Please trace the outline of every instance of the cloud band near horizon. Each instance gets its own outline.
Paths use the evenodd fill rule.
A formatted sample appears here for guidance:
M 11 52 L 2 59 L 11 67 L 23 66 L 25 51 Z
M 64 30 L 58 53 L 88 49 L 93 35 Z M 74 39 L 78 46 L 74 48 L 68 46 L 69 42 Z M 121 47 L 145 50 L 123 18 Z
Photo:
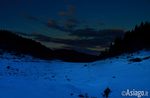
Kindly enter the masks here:
M 124 32 L 122 29 L 108 29 L 96 31 L 90 28 L 86 28 L 88 29 L 84 29 L 76 30 L 69 34 L 71 36 L 76 36 L 80 38 L 74 39 L 69 39 L 55 38 L 49 37 L 42 34 L 38 34 L 33 32 L 29 34 L 28 34 L 21 32 L 16 32 L 14 33 L 26 36 L 30 36 L 35 37 L 32 39 L 34 39 L 41 42 L 51 42 L 56 43 L 63 44 L 74 47 L 85 48 L 97 48 L 99 45 L 102 49 L 103 48 L 110 44 L 110 42 L 113 42 L 116 37 L 123 37 L 125 33 Z M 89 38 L 89 37 L 93 37 L 94 38 Z M 86 38 L 83 38 L 84 37 Z

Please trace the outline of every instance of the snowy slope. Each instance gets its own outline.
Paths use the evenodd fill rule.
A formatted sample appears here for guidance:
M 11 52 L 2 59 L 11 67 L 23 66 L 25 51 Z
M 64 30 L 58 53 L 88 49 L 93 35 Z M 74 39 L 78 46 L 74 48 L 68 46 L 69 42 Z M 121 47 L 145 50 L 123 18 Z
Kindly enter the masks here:
M 19 57 L 6 53 L 0 56 L 0 98 L 79 98 L 79 94 L 84 95 L 86 92 L 90 98 L 103 98 L 102 94 L 107 87 L 109 87 L 111 91 L 108 98 L 139 98 L 136 96 L 121 96 L 122 91 L 127 91 L 127 89 L 131 90 L 150 92 L 150 59 L 143 60 L 140 62 L 134 62 L 128 61 L 129 59 L 139 57 L 137 58 L 142 58 L 150 56 L 150 51 L 141 50 L 139 54 L 136 52 L 132 54 L 128 54 L 120 55 L 118 59 L 115 57 L 104 60 L 97 61 L 90 63 L 70 63 L 58 61 L 49 61 L 37 59 L 26 55 L 25 57 Z M 149 98 L 150 96 L 141 96 L 141 98 Z M 127 56 L 131 56 L 131 58 L 127 58 Z

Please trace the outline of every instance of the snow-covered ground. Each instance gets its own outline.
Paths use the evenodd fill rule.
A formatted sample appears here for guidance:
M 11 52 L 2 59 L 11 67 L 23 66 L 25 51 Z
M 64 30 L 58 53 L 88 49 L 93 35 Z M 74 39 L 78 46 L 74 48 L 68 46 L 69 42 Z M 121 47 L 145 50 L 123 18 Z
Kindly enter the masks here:
M 150 59 L 143 60 L 140 62 L 132 62 L 128 61 L 129 59 L 139 57 L 137 58 L 142 58 L 150 56 L 150 51 L 141 50 L 139 54 L 136 52 L 132 54 L 128 54 L 120 55 L 118 59 L 115 57 L 103 60 L 93 62 L 89 63 L 72 63 L 57 61 L 48 61 L 44 60 L 36 59 L 30 56 L 20 57 L 14 56 L 7 53 L 0 55 L 0 98 L 80 98 L 78 95 L 80 94 L 85 96 L 87 92 L 87 98 L 103 98 L 104 90 L 109 87 L 111 91 L 108 98 L 138 98 L 137 96 L 129 96 L 129 93 L 127 93 L 127 88 L 130 91 L 139 91 L 137 94 L 140 94 L 140 90 L 141 91 L 144 91 L 144 95 L 138 97 L 145 98 L 150 98 L 150 94 L 148 97 L 148 92 L 150 92 Z M 127 96 L 122 96 L 122 94 L 127 94 Z M 131 56 L 131 58 L 127 58 L 127 56 Z

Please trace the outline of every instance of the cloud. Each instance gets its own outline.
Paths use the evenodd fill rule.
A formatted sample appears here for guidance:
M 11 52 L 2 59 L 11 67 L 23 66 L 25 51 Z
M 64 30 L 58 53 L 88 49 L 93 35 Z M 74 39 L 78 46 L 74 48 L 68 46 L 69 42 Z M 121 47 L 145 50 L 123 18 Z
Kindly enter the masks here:
M 75 18 L 77 17 L 72 17 L 74 18 L 63 20 L 67 23 L 64 24 L 65 28 L 69 28 L 67 29 L 73 30 L 76 26 L 77 28 L 78 23 L 79 24 L 81 23 Z
M 105 23 L 99 23 L 99 26 L 107 25 Z
M 99 25 L 93 25 L 93 27 L 97 27 Z
M 56 23 L 60 24 L 63 24 L 63 20 L 60 20 Z
M 12 31 L 16 34 L 17 34 L 25 36 L 33 36 L 34 38 L 33 39 L 43 42 L 51 42 L 52 38 L 39 33 L 39 34 L 33 32 L 29 34 L 22 32 L 16 31 Z
M 29 34 L 24 33 L 20 32 L 14 32 L 20 35 L 29 36 L 33 36 L 34 38 L 32 39 L 34 39 L 41 42 L 52 42 L 58 44 L 56 43 L 61 44 L 67 45 L 65 46 L 61 46 L 61 48 L 70 49 L 71 49 L 75 50 L 79 52 L 88 53 L 95 54 L 95 55 L 99 53 L 101 49 L 108 48 L 110 43 L 110 42 L 114 41 L 114 37 L 110 36 L 96 37 L 92 39 L 69 39 L 55 38 L 49 37 L 42 34 L 38 34 L 33 32 Z M 92 49 L 98 49 L 96 50 L 90 50 Z
M 33 36 L 34 38 L 33 39 L 43 42 L 51 42 L 56 43 L 63 44 L 75 47 L 86 48 L 95 48 L 97 46 L 103 45 L 102 46 L 107 44 L 109 41 L 110 40 L 104 40 L 107 38 L 100 38 L 86 39 L 69 39 L 55 38 L 50 37 L 40 34 L 35 33 L 33 32 L 29 34 L 28 34 L 21 32 L 14 32 L 17 34 L 27 36 Z
M 80 22 L 75 18 L 77 17 L 74 17 L 70 19 L 66 19 L 65 21 L 70 24 L 80 24 Z
M 83 23 L 87 23 L 87 21 L 83 20 L 79 20 Z
M 66 19 L 68 18 L 66 17 L 59 17 L 65 20 Z
M 73 16 L 76 10 L 73 6 L 69 5 L 67 5 L 67 10 L 68 8 L 69 13 L 63 12 L 59 12 L 58 15 L 63 16 Z
M 103 30 L 99 30 L 98 32 L 99 36 L 114 36 L 115 38 L 118 37 L 124 37 L 125 31 L 124 33 L 124 29 L 105 29 Z
M 59 12 L 58 15 L 62 15 L 61 16 L 63 15 L 67 16 L 71 15 L 65 12 Z
M 95 36 L 93 37 L 97 36 L 95 35 L 97 31 L 94 30 L 96 29 L 91 28 L 87 28 L 85 29 L 79 29 L 75 30 L 68 35 L 72 36 L 83 37 L 92 37 Z M 94 35 L 93 36 L 93 34 L 94 34 Z
M 121 31 L 125 29 L 123 29 L 115 28 L 111 28 L 108 30 L 112 30 Z
M 54 18 L 52 18 L 49 20 L 49 24 L 56 24 L 57 23 Z
M 39 17 L 46 18 L 45 16 L 41 16 Z
M 87 28 L 83 29 L 80 29 L 72 31 L 69 35 L 71 36 L 84 37 L 88 38 L 89 37 L 99 37 L 110 36 L 114 38 L 119 37 L 123 37 L 125 33 L 123 29 L 108 29 L 100 30 L 96 31 L 95 29 L 91 28 Z
M 61 46 L 57 48 L 55 48 L 51 47 L 51 49 L 55 50 L 60 49 L 64 49 L 73 50 L 77 51 L 81 53 L 84 53 L 92 55 L 97 55 L 102 51 L 93 50 L 85 48 L 76 47 L 72 46 Z
M 80 22 L 76 19 L 76 17 L 69 18 L 64 20 L 59 20 L 58 22 L 55 19 L 51 18 L 48 23 L 44 23 L 45 26 L 51 29 L 56 29 L 56 30 L 64 31 L 64 32 L 69 32 L 69 31 L 72 31 L 75 27 L 77 27 L 78 24 L 80 24 Z M 65 22 L 65 24 L 63 24 Z M 60 24 L 61 26 L 59 26 Z M 61 24 L 62 24 L 62 25 Z M 63 25 L 63 26 L 62 26 Z
M 69 11 L 70 16 L 71 15 L 75 15 L 74 14 L 76 10 L 73 6 L 69 5 L 66 6 L 69 8 L 67 8 Z
M 100 45 L 104 45 L 107 43 L 104 43 L 104 40 L 99 38 L 91 39 L 69 39 L 55 38 L 51 39 L 51 36 L 50 38 L 46 37 L 46 38 L 42 36 L 41 37 L 39 36 L 35 38 L 33 38 L 39 41 L 46 42 L 51 42 L 63 44 L 76 47 L 85 48 L 90 48 L 88 47 L 95 48 L 95 47 Z M 50 39 L 52 40 L 49 40 Z
M 67 29 L 64 27 L 58 26 L 60 25 L 55 24 L 51 21 L 48 23 L 43 23 L 45 26 L 51 29 L 55 29 L 61 31 L 68 32 L 72 30 Z
M 29 34 L 23 32 L 17 31 L 13 31 L 15 30 L 11 31 L 14 32 L 16 34 L 27 36 L 43 36 L 45 35 L 35 33 L 33 32 Z
M 93 27 L 101 26 L 105 26 L 107 24 L 103 23 L 99 23 L 98 25 L 93 25 Z
M 82 26 L 85 28 L 89 28 L 89 26 L 87 24 L 86 26 Z
M 78 27 L 77 26 L 76 24 L 71 24 L 67 23 L 63 25 L 66 26 L 64 27 L 70 29 L 70 32 L 74 27 Z
M 60 18 L 64 19 L 63 20 L 59 20 L 58 22 L 53 18 L 49 19 L 49 22 L 48 23 L 44 23 L 45 26 L 51 29 L 55 29 L 61 31 L 68 32 L 72 32 L 70 31 L 74 30 L 74 28 L 78 26 L 81 22 L 76 19 L 77 18 L 73 16 L 75 12 L 75 8 L 73 6 L 69 5 L 67 5 L 67 10 L 68 8 L 69 13 L 63 12 L 59 12 L 58 15 L 62 16 Z M 66 17 L 66 16 L 70 16 L 71 17 Z
M 35 35 L 25 33 L 18 31 L 11 31 L 14 32 L 16 34 L 17 34 L 25 36 L 33 36 Z
M 38 37 L 34 39 L 36 39 L 36 40 L 44 42 L 51 42 L 56 43 L 63 44 L 75 47 L 84 48 L 96 48 L 98 46 L 102 46 L 102 47 L 107 44 L 108 46 L 110 42 L 110 40 L 105 39 L 107 38 L 100 38 L 86 39 L 69 39 L 55 38 L 52 39 L 50 38 L 47 39 L 46 37 L 46 39 L 42 37 L 43 38 Z M 52 40 L 49 40 L 50 39 Z
M 19 13 L 21 16 L 22 17 L 26 19 L 34 20 L 38 21 L 39 20 L 35 17 L 33 17 L 25 13 Z

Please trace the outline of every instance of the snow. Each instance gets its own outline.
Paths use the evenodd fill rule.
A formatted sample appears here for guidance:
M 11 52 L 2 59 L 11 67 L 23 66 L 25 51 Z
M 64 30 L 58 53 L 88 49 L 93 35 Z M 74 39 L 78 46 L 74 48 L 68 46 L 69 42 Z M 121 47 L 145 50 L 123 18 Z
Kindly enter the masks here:
M 128 88 L 131 91 L 135 90 L 136 91 L 143 91 L 150 92 L 150 59 L 143 60 L 140 62 L 135 62 L 127 61 L 131 59 L 126 56 L 130 56 L 133 58 L 142 58 L 150 56 L 150 51 L 141 50 L 139 54 L 137 52 L 130 54 L 126 54 L 120 55 L 118 59 L 115 57 L 89 63 L 74 63 L 58 61 L 58 60 L 53 61 L 43 60 L 37 59 L 27 55 L 24 57 L 18 57 L 14 55 L 10 55 L 10 53 L 7 53 L 0 55 L 0 98 L 79 98 L 78 95 L 80 94 L 84 95 L 87 93 L 90 98 L 94 97 L 97 98 L 103 98 L 102 94 L 107 87 L 109 87 L 111 91 L 107 98 L 139 98 L 136 96 L 121 96 L 122 91 L 127 91 Z M 150 96 L 141 96 L 141 98 L 147 98 Z

